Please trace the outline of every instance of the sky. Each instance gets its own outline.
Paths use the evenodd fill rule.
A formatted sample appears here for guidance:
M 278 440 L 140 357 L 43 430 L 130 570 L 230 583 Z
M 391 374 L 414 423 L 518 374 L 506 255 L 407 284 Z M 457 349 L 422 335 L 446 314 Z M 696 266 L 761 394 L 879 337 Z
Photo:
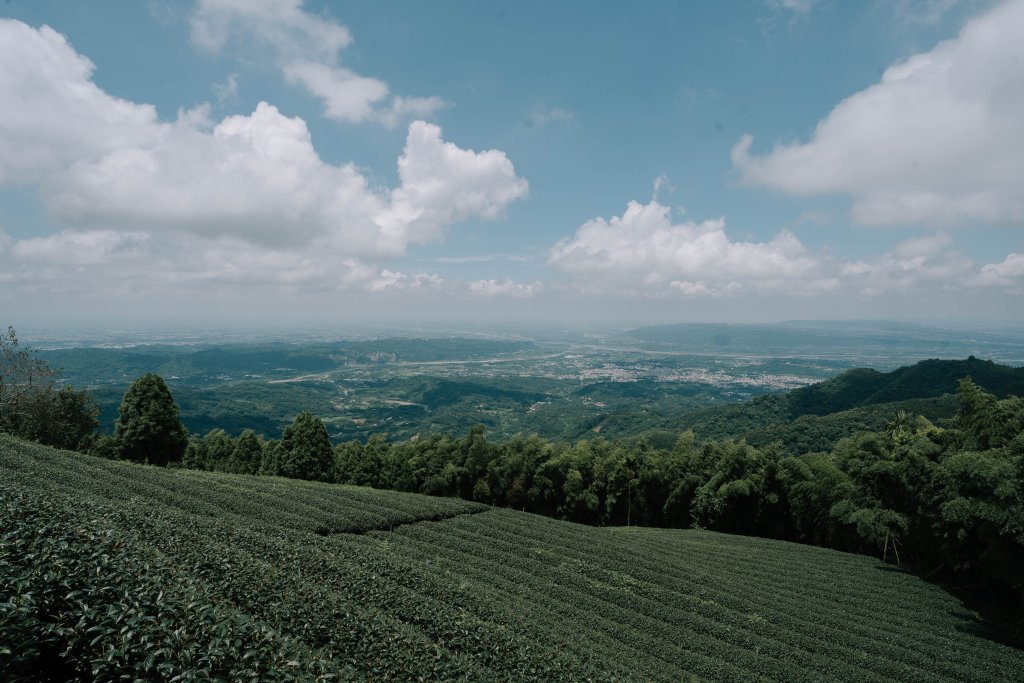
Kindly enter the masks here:
M 65 2 L 58 0 L 6 0 L 0 4 L 0 322 L 33 325 L 192 323 L 212 325 L 337 321 L 515 321 L 633 323 L 859 318 L 1002 323 L 1024 323 L 1024 0 L 821 0 L 476 2 L 243 0 Z

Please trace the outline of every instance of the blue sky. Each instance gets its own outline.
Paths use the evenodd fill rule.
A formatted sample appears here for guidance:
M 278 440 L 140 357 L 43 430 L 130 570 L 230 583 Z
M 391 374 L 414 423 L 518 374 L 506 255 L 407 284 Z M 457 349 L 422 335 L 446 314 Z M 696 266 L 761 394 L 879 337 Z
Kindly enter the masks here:
M 419 320 L 520 319 L 616 322 L 859 317 L 1020 323 L 1024 285 L 1024 97 L 1024 2 L 776 0 L 721 2 L 347 2 L 222 0 L 80 3 L 9 0 L 0 12 L 0 309 L 11 322 L 338 319 Z

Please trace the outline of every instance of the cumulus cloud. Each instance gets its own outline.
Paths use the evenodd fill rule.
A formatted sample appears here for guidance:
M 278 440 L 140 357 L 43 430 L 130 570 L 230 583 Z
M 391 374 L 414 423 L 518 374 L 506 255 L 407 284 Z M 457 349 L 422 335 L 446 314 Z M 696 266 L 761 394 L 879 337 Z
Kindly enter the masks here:
M 541 282 L 517 283 L 510 280 L 449 280 L 436 273 L 399 270 L 354 257 L 340 259 L 315 249 L 270 250 L 232 237 L 174 234 L 127 233 L 107 230 L 65 231 L 43 237 L 15 240 L 0 232 L 0 281 L 11 284 L 6 294 L 29 293 L 40 295 L 63 293 L 141 297 L 169 294 L 203 296 L 236 294 L 251 297 L 291 292 L 300 297 L 361 293 L 439 296 L 528 298 L 540 292 Z
M 307 126 L 301 119 L 284 117 L 274 106 L 261 102 L 251 115 L 227 117 L 208 132 L 182 122 L 163 125 L 155 145 L 122 147 L 100 157 L 83 159 L 49 178 L 44 186 L 44 199 L 51 211 L 64 220 L 84 226 L 102 225 L 121 228 L 144 225 L 150 229 L 188 231 L 206 235 L 227 234 L 265 244 L 307 243 L 315 237 L 331 234 L 348 242 L 352 253 L 400 254 L 405 244 L 404 235 L 383 235 L 373 219 L 386 208 L 386 200 L 370 190 L 366 180 L 352 165 L 333 166 L 322 162 L 313 147 Z
M 332 165 L 319 158 L 305 122 L 263 102 L 249 115 L 230 116 L 214 123 L 207 105 L 180 112 L 175 122 L 159 121 L 152 107 L 110 97 L 92 83 L 92 65 L 72 49 L 63 36 L 46 27 L 36 30 L 16 21 L 0 20 L 0 82 L 5 93 L 0 105 L 0 184 L 33 179 L 41 184 L 44 205 L 57 218 L 82 230 L 183 232 L 211 238 L 228 237 L 264 246 L 315 248 L 328 253 L 378 259 L 401 255 L 408 245 L 440 238 L 446 225 L 469 217 L 494 218 L 526 192 L 527 182 L 517 177 L 511 162 L 501 151 L 470 152 L 444 140 L 440 128 L 419 121 L 411 124 L 405 149 L 398 162 L 401 184 L 392 190 L 375 189 L 353 164 Z
M 631 201 L 624 213 L 609 220 L 596 218 L 584 224 L 574 235 L 555 244 L 550 251 L 549 264 L 568 273 L 589 289 L 664 291 L 669 287 L 686 294 L 731 293 L 741 289 L 761 292 L 783 288 L 832 286 L 823 276 L 822 260 L 811 253 L 790 231 L 783 231 L 767 242 L 734 241 L 726 233 L 724 219 L 673 224 L 669 208 L 652 199 L 647 205 Z
M 362 76 L 339 64 L 339 53 L 352 43 L 352 36 L 346 27 L 329 18 L 312 14 L 302 8 L 303 0 L 199 0 L 190 19 L 192 42 L 200 48 L 212 52 L 220 52 L 231 42 L 250 43 L 261 49 L 269 48 L 276 64 L 287 81 L 301 86 L 324 103 L 324 116 L 340 122 L 353 123 L 372 120 L 392 128 L 411 117 L 428 117 L 449 104 L 440 97 L 408 97 L 391 94 L 387 83 L 377 78 Z
M 85 232 L 65 231 L 48 236 L 23 239 L 13 244 L 11 255 L 16 259 L 23 262 L 56 265 L 89 265 L 108 264 L 114 261 L 137 258 L 143 251 L 145 244 L 149 238 L 148 234 L 140 232 L 123 233 L 109 230 L 98 230 Z
M 971 280 L 970 284 L 977 286 L 996 286 L 1016 288 L 1024 287 L 1024 254 L 1011 253 L 1001 262 L 987 264 L 983 266 L 977 276 Z
M 1024 126 L 1024 50 L 1019 35 L 1024 22 L 1024 0 L 1010 0 L 965 25 L 957 37 L 886 69 L 880 82 L 841 101 L 818 126 L 808 143 L 778 144 L 767 154 L 752 153 L 752 136 L 744 135 L 731 151 L 733 164 L 743 182 L 775 188 L 793 194 L 846 193 L 853 197 L 852 217 L 861 224 L 878 225 L 927 223 L 943 226 L 975 222 L 1003 223 L 1024 221 Z
M 892 249 L 892 253 L 901 258 L 933 257 L 941 253 L 952 244 L 952 237 L 946 233 L 939 233 L 931 235 L 925 235 L 908 239 L 901 242 Z
M 733 240 L 727 233 L 724 219 L 674 224 L 669 209 L 653 199 L 648 203 L 630 202 L 624 214 L 607 219 L 596 218 L 582 225 L 572 237 L 560 241 L 549 250 L 549 265 L 567 273 L 578 291 L 600 294 L 618 294 L 662 297 L 673 295 L 687 297 L 818 296 L 842 292 L 871 298 L 892 293 L 951 291 L 983 286 L 1011 288 L 1024 286 L 1024 257 L 1013 253 L 1004 262 L 980 266 L 954 246 L 952 237 L 945 233 L 927 234 L 904 240 L 881 254 L 852 261 L 810 251 L 792 232 L 782 231 L 766 242 Z
M 379 79 L 360 76 L 345 68 L 333 68 L 320 63 L 302 61 L 289 64 L 284 67 L 284 76 L 289 82 L 302 84 L 312 94 L 324 101 L 326 117 L 339 121 L 357 123 L 368 118 L 374 113 L 374 105 L 388 95 L 388 85 Z
M 210 293 L 232 288 L 239 292 L 256 292 L 263 288 L 299 291 L 303 293 L 413 291 L 439 290 L 446 286 L 443 279 L 432 273 L 404 273 L 353 257 L 339 259 L 333 254 L 313 249 L 268 249 L 232 237 L 95 230 L 91 231 L 64 231 L 48 236 L 11 241 L 8 249 L 0 254 L 0 271 L 14 274 L 19 291 L 90 291 L 96 294 L 130 288 L 133 295 L 173 292 Z
M 516 176 L 512 163 L 503 152 L 496 150 L 477 152 L 462 149 L 442 139 L 440 127 L 417 120 L 410 125 L 404 151 L 398 162 L 400 185 L 391 192 L 389 209 L 379 221 L 386 232 L 397 228 L 411 234 L 413 242 L 433 239 L 444 225 L 474 216 L 492 219 L 499 217 L 510 202 L 527 196 L 528 182 Z
M 207 51 L 218 52 L 233 38 L 238 39 L 248 36 L 262 44 L 269 46 L 286 58 L 333 60 L 341 50 L 352 43 L 352 35 L 346 27 L 329 19 L 305 12 L 302 8 L 303 0 L 199 0 L 190 19 L 191 38 L 194 43 Z
M 860 260 L 838 264 L 840 276 L 846 286 L 870 295 L 876 295 L 891 292 L 911 291 L 915 289 L 960 289 L 973 277 L 975 268 L 973 261 L 958 251 L 947 249 L 951 241 L 947 235 L 935 235 L 906 240 L 882 255 L 869 260 Z
M 227 117 L 208 133 L 180 123 L 168 126 L 154 146 L 120 149 L 96 159 L 80 161 L 46 182 L 44 196 L 51 210 L 65 220 L 85 226 L 98 225 L 126 228 L 142 224 L 152 229 L 187 231 L 205 235 L 228 235 L 271 246 L 298 245 L 319 241 L 337 253 L 384 259 L 402 254 L 409 243 L 424 243 L 441 237 L 444 226 L 470 217 L 497 218 L 509 202 L 526 195 L 527 182 L 516 176 L 511 161 L 500 151 L 473 152 L 444 141 L 438 127 L 420 122 L 412 123 L 404 152 L 398 161 L 401 184 L 389 193 L 374 191 L 353 164 L 334 166 L 323 162 L 315 151 L 307 127 L 301 119 L 285 117 L 274 106 L 261 102 L 252 115 Z
M 65 228 L 55 234 L 15 239 L 0 231 L 0 272 L 22 293 L 93 291 L 135 295 L 173 291 L 209 291 L 210 285 L 281 288 L 285 290 L 390 292 L 441 291 L 450 286 L 438 275 L 385 268 L 381 261 L 404 254 L 408 246 L 441 238 L 448 224 L 473 217 L 485 219 L 500 217 L 508 203 L 526 195 L 528 186 L 501 150 L 469 151 L 445 140 L 439 127 L 419 121 L 410 125 L 406 145 L 397 162 L 400 184 L 392 189 L 373 186 L 353 164 L 330 164 L 320 158 L 305 122 L 261 101 L 252 113 L 213 120 L 207 104 L 180 111 L 175 121 L 160 121 L 153 107 L 111 97 L 92 82 L 93 64 L 75 52 L 63 36 L 46 27 L 35 29 L 16 21 L 0 20 L 0 187 L 21 182 L 39 186 L 43 208 Z M 404 99 L 396 105 L 408 113 L 419 105 Z
M 75 52 L 62 35 L 45 25 L 38 30 L 18 21 L 0 18 L 0 133 L 0 184 L 34 182 L 44 175 L 73 161 L 129 146 L 153 144 L 160 134 L 155 107 L 137 104 L 108 95 L 92 83 L 93 63 Z

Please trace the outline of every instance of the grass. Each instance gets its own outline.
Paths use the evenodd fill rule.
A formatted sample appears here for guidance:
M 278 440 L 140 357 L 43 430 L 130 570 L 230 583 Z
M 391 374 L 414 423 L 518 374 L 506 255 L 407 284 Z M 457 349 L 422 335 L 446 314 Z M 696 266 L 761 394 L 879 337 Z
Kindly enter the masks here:
M 973 615 L 942 590 L 870 558 L 795 544 L 692 530 L 593 528 L 461 501 L 334 485 L 146 467 L 61 452 L 0 436 L 0 671 L 35 680 L 150 678 L 261 680 L 545 680 L 1016 681 L 1024 675 L 1024 653 L 998 642 Z

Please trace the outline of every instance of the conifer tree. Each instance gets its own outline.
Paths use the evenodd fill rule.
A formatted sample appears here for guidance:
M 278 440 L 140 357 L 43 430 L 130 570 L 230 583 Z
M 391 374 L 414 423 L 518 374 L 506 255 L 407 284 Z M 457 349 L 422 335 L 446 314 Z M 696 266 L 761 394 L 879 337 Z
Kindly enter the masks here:
M 252 429 L 243 431 L 237 441 L 234 450 L 230 457 L 228 465 L 228 471 L 237 473 L 250 474 L 255 474 L 260 467 L 263 455 L 263 445 L 260 439 Z
M 135 380 L 123 397 L 119 410 L 119 416 L 115 426 L 115 437 L 120 455 L 124 459 L 164 466 L 173 461 L 181 460 L 188 442 L 187 433 L 180 420 L 180 411 L 163 379 L 155 373 L 148 373 Z
M 280 466 L 280 475 L 287 477 L 310 480 L 329 481 L 333 468 L 333 449 L 326 428 L 321 420 L 307 411 L 296 417 L 291 425 L 285 428 L 281 442 Z

